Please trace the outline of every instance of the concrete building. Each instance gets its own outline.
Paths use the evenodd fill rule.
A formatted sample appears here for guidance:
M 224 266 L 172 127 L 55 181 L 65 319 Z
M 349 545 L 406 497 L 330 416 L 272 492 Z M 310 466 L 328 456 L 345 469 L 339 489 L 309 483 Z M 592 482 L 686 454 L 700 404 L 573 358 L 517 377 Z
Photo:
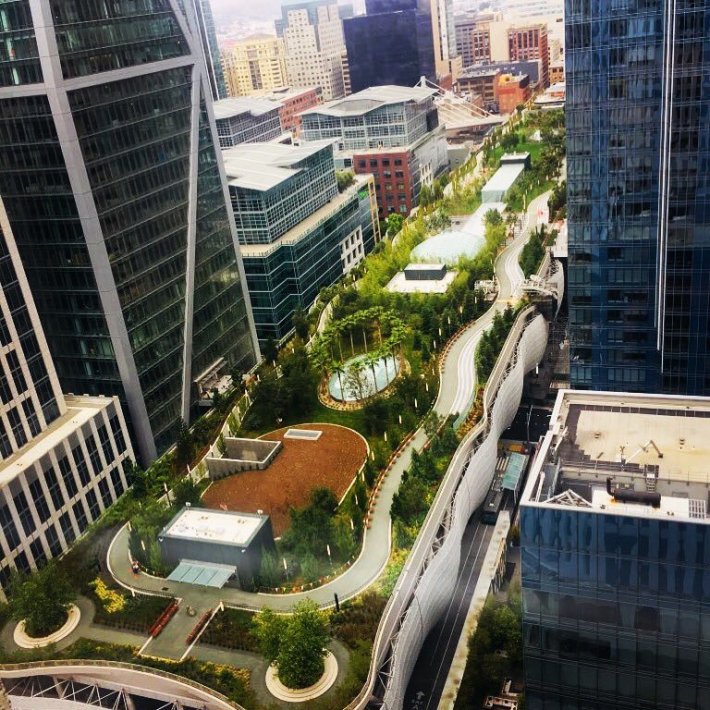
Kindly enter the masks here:
M 227 43 L 222 47 L 221 58 L 228 94 L 231 97 L 251 95 L 259 91 L 267 91 L 288 85 L 283 39 L 272 35 L 253 35 L 240 41 Z
M 262 553 L 274 549 L 273 533 L 269 516 L 192 507 L 184 507 L 160 532 L 158 539 L 163 560 L 166 565 L 175 567 L 167 579 L 220 588 L 228 583 L 245 588 L 251 588 L 260 569 Z
M 202 48 L 211 93 L 214 101 L 225 98 L 228 96 L 216 34 L 216 30 L 211 5 L 211 0 L 192 0 L 192 5 L 199 30 L 198 34 Z
M 379 225 L 373 180 L 371 176 L 358 177 L 342 194 L 338 191 L 331 140 L 294 146 L 278 144 L 241 145 L 224 152 L 229 187 L 258 335 L 261 341 L 280 340 L 292 330 L 292 315 L 298 307 L 306 310 L 311 306 L 322 287 L 330 285 L 357 265 L 379 240 Z
M 275 23 L 277 35 L 283 38 L 288 83 L 293 86 L 314 86 L 321 87 L 323 98 L 327 101 L 344 96 L 344 88 L 342 64 L 342 55 L 346 50 L 340 9 L 334 0 L 282 0 L 282 17 Z
M 301 122 L 300 113 L 319 105 L 322 101 L 320 89 L 315 87 L 301 88 L 284 86 L 268 91 L 254 93 L 260 98 L 279 103 L 279 115 L 282 131 L 291 133 L 296 138 L 300 137 Z
M 63 390 L 82 393 L 118 395 L 124 405 L 137 453 L 145 465 L 173 444 L 178 418 L 190 419 L 197 413 L 198 389 L 194 380 L 221 357 L 226 369 L 250 370 L 259 358 L 219 154 L 209 81 L 192 4 L 143 3 L 164 9 L 160 21 L 139 12 L 133 0 L 117 0 L 111 3 L 78 3 L 33 4 L 33 12 L 3 13 L 3 26 L 16 60 L 0 63 L 0 189 Z
M 225 149 L 243 143 L 266 142 L 278 139 L 283 133 L 280 116 L 281 104 L 263 97 L 237 97 L 220 100 L 213 105 L 220 148 Z
M 458 53 L 461 57 L 464 69 L 473 65 L 495 62 L 509 62 L 508 33 L 509 23 L 500 12 L 494 13 L 479 13 L 456 17 L 454 23 L 456 47 Z
M 539 60 L 541 68 L 540 73 L 540 88 L 546 88 L 549 84 L 549 61 L 550 63 L 547 26 L 543 23 L 521 27 L 511 27 L 508 31 L 509 57 L 511 62 L 534 60 Z
M 453 0 L 430 0 L 430 9 L 431 13 L 435 68 L 437 84 L 449 90 L 463 69 L 463 62 L 457 50 L 453 6 Z
M 448 156 L 444 128 L 439 125 L 438 114 L 433 98 L 436 90 L 393 86 L 378 86 L 352 95 L 343 100 L 325 104 L 302 114 L 302 141 L 332 140 L 336 147 L 336 162 L 339 167 L 352 169 L 358 174 L 374 174 L 380 218 L 395 212 L 406 214 L 417 204 L 421 186 L 429 184 L 448 167 Z
M 530 80 L 526 74 L 519 75 L 505 74 L 500 74 L 494 86 L 494 96 L 500 113 L 504 114 L 511 113 L 515 110 L 518 105 L 523 104 L 528 101 L 531 95 Z
M 565 80 L 564 61 L 555 61 L 550 64 L 549 68 L 549 72 L 550 86 L 553 86 L 555 84 L 563 83 Z
M 563 390 L 558 394 L 549 429 L 541 443 L 521 499 L 520 514 L 526 709 L 543 710 L 548 708 L 692 710 L 710 708 L 710 574 L 710 518 L 707 513 L 710 484 L 707 461 L 710 456 L 710 400 L 706 398 Z
M 437 77 L 433 25 L 438 21 L 432 14 L 432 4 L 436 7 L 436 0 L 366 0 L 367 14 L 350 18 L 343 23 L 347 50 L 351 89 L 355 94 L 371 87 L 383 85 L 415 86 L 422 76 L 433 82 Z
M 540 62 L 536 60 L 531 61 L 509 62 L 498 62 L 472 66 L 465 69 L 457 82 L 457 91 L 461 94 L 473 97 L 480 95 L 483 99 L 484 108 L 497 113 L 498 109 L 496 94 L 496 90 L 500 77 L 506 74 L 510 74 L 515 76 L 524 75 L 528 77 L 531 90 L 538 87 L 540 74 Z
M 0 598 L 13 570 L 26 572 L 65 551 L 125 490 L 133 453 L 120 405 L 116 397 L 66 397 L 62 394 L 47 343 L 3 205 L 0 200 L 0 531 Z

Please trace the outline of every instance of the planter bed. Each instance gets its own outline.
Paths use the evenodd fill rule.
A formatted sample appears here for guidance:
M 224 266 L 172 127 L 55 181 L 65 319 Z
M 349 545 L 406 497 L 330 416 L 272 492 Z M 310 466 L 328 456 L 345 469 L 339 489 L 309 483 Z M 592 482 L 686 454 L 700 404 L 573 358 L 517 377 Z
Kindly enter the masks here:
M 148 596 L 127 597 L 125 607 L 121 612 L 109 613 L 103 608 L 100 600 L 92 592 L 89 596 L 94 604 L 96 610 L 93 623 L 121 630 L 131 631 L 143 634 L 148 632 L 155 622 L 172 602 L 173 598 Z

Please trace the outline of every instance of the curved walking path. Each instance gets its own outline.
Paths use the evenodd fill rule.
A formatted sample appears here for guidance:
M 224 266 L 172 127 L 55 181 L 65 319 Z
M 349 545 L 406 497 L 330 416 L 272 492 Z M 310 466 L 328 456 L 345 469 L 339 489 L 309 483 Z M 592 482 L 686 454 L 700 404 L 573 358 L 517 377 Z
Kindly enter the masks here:
M 334 593 L 342 601 L 355 596 L 375 581 L 387 564 L 391 548 L 391 529 L 390 510 L 393 497 L 398 489 L 403 472 L 409 467 L 413 450 L 421 451 L 428 438 L 421 426 L 411 438 L 385 479 L 373 513 L 371 527 L 366 531 L 359 557 L 343 574 L 321 587 L 305 592 L 279 595 L 248 592 L 232 588 L 214 589 L 153 577 L 142 573 L 133 575 L 129 561 L 128 534 L 126 526 L 115 536 L 108 553 L 109 568 L 115 580 L 124 587 L 148 594 L 167 594 L 184 599 L 183 603 L 198 609 L 213 608 L 221 601 L 230 606 L 253 610 L 267 606 L 277 611 L 288 612 L 299 601 L 309 598 L 324 608 L 334 606 Z M 476 379 L 474 357 L 476 347 L 483 333 L 490 325 L 495 314 L 511 302 L 525 279 L 517 261 L 520 252 L 537 222 L 539 208 L 548 197 L 547 193 L 530 202 L 522 231 L 498 257 L 495 268 L 499 289 L 498 299 L 486 313 L 467 327 L 451 345 L 440 366 L 440 390 L 433 410 L 442 417 L 458 413 L 470 402 Z

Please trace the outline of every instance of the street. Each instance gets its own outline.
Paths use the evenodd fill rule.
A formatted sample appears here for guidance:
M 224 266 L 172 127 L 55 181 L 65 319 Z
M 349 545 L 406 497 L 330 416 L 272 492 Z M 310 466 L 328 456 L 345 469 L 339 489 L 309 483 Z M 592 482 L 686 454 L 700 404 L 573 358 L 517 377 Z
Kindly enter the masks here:
M 462 542 L 462 561 L 454 594 L 444 615 L 426 638 L 410 680 L 403 706 L 405 710 L 435 710 L 438 706 L 439 700 L 444 687 L 451 663 L 469 607 L 487 549 L 495 526 L 481 523 L 479 510 L 469 520 Z

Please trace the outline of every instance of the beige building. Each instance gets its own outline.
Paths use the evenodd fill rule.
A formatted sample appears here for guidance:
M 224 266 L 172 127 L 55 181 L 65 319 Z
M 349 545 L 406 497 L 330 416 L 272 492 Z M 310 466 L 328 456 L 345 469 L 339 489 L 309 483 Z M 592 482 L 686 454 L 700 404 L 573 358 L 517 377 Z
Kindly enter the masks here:
M 457 18 L 455 28 L 457 51 L 462 58 L 464 68 L 475 64 L 495 62 L 505 62 L 510 60 L 508 42 L 508 33 L 511 23 L 503 18 L 502 14 L 498 12 L 492 13 L 479 14 Z
M 229 96 L 233 97 L 250 95 L 257 91 L 270 90 L 287 85 L 284 44 L 282 39 L 272 35 L 253 35 L 240 41 L 232 42 L 222 48 L 221 55 L 225 80 Z
M 292 86 L 316 86 L 322 89 L 323 100 L 327 101 L 344 97 L 345 93 L 343 73 L 342 58 L 346 50 L 341 19 L 337 3 L 324 0 L 321 4 L 307 6 L 282 7 L 283 16 L 276 24 L 278 33 L 283 39 L 284 44 L 288 84 Z

